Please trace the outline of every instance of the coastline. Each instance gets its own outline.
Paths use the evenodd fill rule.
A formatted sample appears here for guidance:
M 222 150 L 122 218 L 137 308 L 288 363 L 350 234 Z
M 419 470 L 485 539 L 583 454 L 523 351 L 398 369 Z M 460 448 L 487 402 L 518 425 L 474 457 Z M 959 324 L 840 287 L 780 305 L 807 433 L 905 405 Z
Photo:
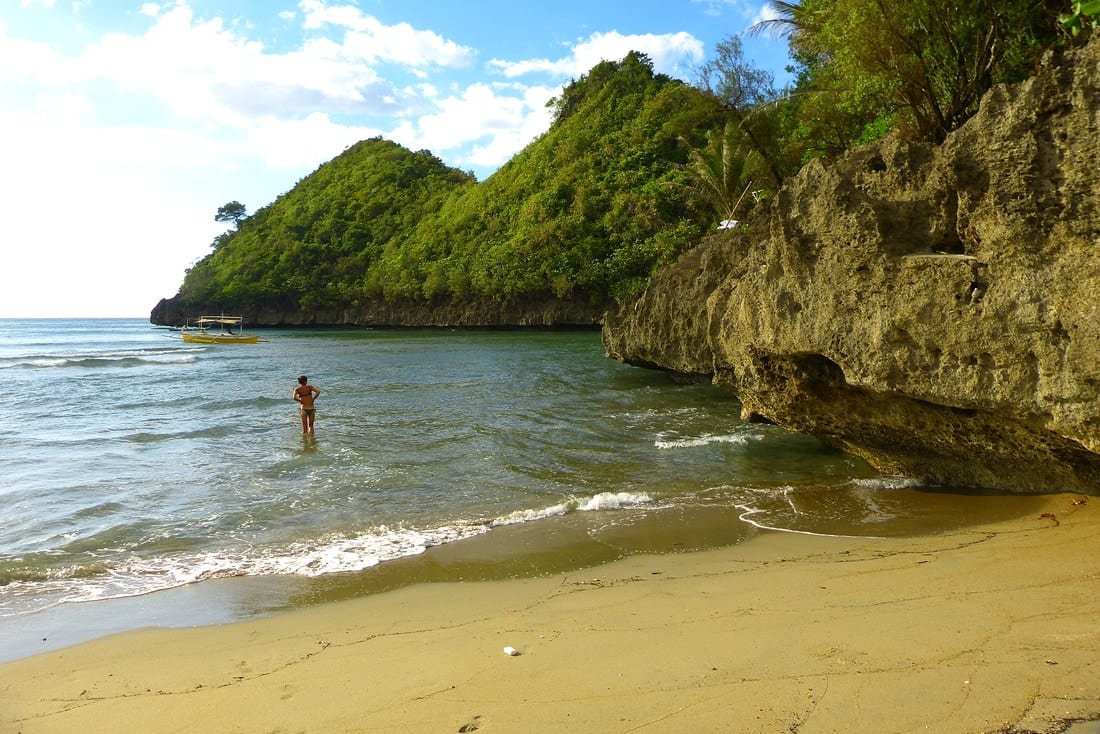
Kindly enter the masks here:
M 1068 721 L 1100 720 L 1100 533 L 1096 533 L 1100 503 L 1075 504 L 1072 495 L 1054 495 L 1043 502 L 1044 512 L 925 537 L 894 539 L 840 538 L 764 532 L 749 541 L 713 550 L 632 556 L 580 571 L 558 571 L 527 579 L 427 583 L 293 610 L 245 622 L 204 627 L 129 632 L 0 665 L 0 732 L 227 731 L 583 731 L 906 732 L 922 730 L 964 732 L 1065 732 Z

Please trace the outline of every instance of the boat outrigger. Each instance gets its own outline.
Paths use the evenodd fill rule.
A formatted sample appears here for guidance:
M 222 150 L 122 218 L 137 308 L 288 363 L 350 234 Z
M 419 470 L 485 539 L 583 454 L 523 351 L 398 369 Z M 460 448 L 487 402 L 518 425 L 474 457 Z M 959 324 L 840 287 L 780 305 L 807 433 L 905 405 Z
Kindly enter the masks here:
M 215 344 L 249 344 L 260 341 L 257 335 L 243 333 L 243 317 L 220 315 L 218 316 L 203 316 L 198 319 L 193 326 L 185 327 L 181 333 L 182 341 L 190 343 Z

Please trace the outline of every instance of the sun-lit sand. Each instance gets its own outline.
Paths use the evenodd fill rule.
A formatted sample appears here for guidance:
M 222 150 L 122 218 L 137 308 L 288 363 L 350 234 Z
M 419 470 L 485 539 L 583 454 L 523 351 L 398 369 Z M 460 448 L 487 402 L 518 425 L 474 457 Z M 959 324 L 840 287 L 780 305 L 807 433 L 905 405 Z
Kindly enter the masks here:
M 1100 718 L 1100 503 L 1057 495 L 1041 514 L 927 538 L 896 540 L 830 538 L 771 533 L 723 550 L 629 558 L 589 570 L 516 581 L 426 584 L 231 625 L 128 633 L 0 665 L 0 732 L 610 732 L 1043 732 L 1064 730 L 1066 721 Z

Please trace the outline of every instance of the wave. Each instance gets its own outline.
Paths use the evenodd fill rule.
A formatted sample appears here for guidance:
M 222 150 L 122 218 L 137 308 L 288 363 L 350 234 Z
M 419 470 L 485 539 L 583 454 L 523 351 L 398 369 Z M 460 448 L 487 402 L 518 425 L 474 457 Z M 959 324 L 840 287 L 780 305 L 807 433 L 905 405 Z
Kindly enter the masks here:
M 168 350 L 125 350 L 85 354 L 63 355 L 48 354 L 7 357 L 0 361 L 0 369 L 26 368 L 33 369 L 121 367 L 132 367 L 153 364 L 187 364 L 195 362 L 201 349 L 172 349 Z
M 217 439 L 233 436 L 238 429 L 233 425 L 215 425 L 205 427 L 185 430 L 160 432 L 148 431 L 140 431 L 119 436 L 115 440 L 127 443 L 138 444 L 152 444 L 169 441 L 209 438 Z M 93 438 L 79 443 L 94 443 Z M 277 401 L 283 404 L 287 401 Z M 63 445 L 59 441 L 56 445 Z
M 33 613 L 58 604 L 136 596 L 217 578 L 248 576 L 295 576 L 312 577 L 361 571 L 385 562 L 421 554 L 430 548 L 484 534 L 497 527 L 537 521 L 574 512 L 614 511 L 654 503 L 647 493 L 609 492 L 577 497 L 541 508 L 517 511 L 488 520 L 460 520 L 426 529 L 402 526 L 380 526 L 352 534 L 334 534 L 278 545 L 215 550 L 144 558 L 135 556 L 119 561 L 99 561 L 55 568 L 0 568 L 0 617 Z
M 721 443 L 745 446 L 751 441 L 758 441 L 763 439 L 763 435 L 751 434 L 713 434 L 705 433 L 698 436 L 676 437 L 670 437 L 670 432 L 659 434 L 654 443 L 655 447 L 663 449 L 689 448 Z
M 886 477 L 860 478 L 851 480 L 851 484 L 861 488 L 875 490 L 894 490 L 920 488 L 926 486 L 926 483 L 920 479 L 908 477 L 896 477 L 888 476 Z
M 539 509 L 521 510 L 497 518 L 489 523 L 490 526 L 502 526 L 516 524 L 565 515 L 575 511 L 579 512 L 624 509 L 635 506 L 652 504 L 653 500 L 648 494 L 623 492 L 616 493 L 606 492 L 587 497 L 572 497 L 564 502 Z

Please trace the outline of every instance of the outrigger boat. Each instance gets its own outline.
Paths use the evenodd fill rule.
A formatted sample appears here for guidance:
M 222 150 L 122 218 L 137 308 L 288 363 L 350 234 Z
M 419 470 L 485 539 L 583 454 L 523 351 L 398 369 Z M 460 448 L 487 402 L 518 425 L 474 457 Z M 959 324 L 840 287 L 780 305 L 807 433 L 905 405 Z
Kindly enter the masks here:
M 181 332 L 181 337 L 184 342 L 208 344 L 247 344 L 256 343 L 260 340 L 257 335 L 243 333 L 243 317 L 219 315 L 221 316 L 203 316 L 198 319 L 193 326 L 187 326 Z

